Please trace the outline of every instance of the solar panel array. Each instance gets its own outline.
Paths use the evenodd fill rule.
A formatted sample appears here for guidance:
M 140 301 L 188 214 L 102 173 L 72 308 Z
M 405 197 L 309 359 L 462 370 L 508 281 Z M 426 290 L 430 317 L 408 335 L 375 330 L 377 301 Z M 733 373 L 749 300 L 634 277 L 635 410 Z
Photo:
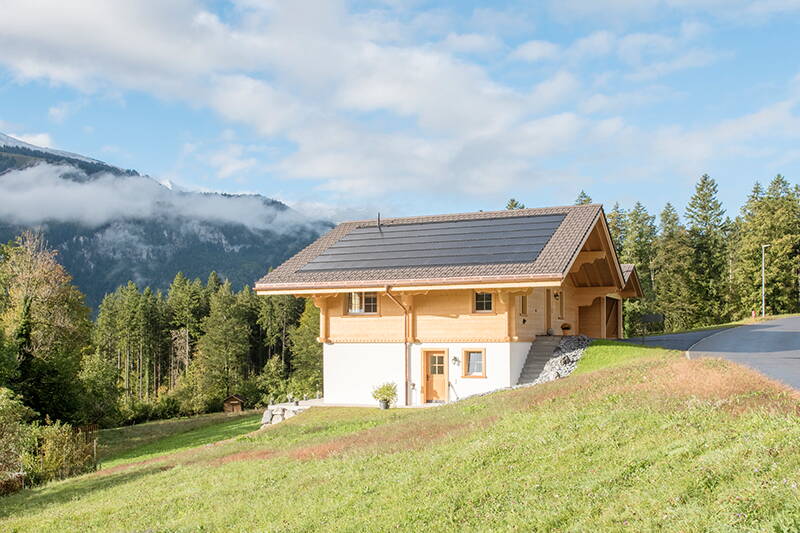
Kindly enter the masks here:
M 303 267 L 299 271 L 326 271 L 408 267 L 421 267 L 437 265 L 468 265 L 525 262 L 533 262 L 547 243 L 566 216 L 562 214 L 478 219 L 443 222 L 434 222 L 363 227 L 353 230 Z

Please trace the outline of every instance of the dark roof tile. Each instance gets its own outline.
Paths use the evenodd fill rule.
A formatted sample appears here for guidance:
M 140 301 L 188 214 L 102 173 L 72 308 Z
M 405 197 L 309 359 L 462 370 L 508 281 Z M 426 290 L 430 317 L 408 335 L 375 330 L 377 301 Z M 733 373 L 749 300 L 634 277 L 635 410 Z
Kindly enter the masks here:
M 554 207 L 413 217 L 382 219 L 381 226 L 386 229 L 402 225 L 423 225 L 428 223 L 544 216 L 549 215 L 563 215 L 563 219 L 534 260 L 510 262 L 489 262 L 478 264 L 455 264 L 377 268 L 322 270 L 313 270 L 307 266 L 344 237 L 357 230 L 377 225 L 375 220 L 354 221 L 340 224 L 258 281 L 256 285 L 258 290 L 336 287 L 356 284 L 364 286 L 403 282 L 410 284 L 435 281 L 507 279 L 557 277 L 563 274 L 579 250 L 582 243 L 602 211 L 602 207 L 596 204 Z

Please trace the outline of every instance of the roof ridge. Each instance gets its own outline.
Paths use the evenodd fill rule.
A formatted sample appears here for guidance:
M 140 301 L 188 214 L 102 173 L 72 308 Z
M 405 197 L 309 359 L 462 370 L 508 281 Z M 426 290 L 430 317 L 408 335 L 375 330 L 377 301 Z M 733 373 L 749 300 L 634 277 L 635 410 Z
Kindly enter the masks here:
M 542 211 L 593 209 L 603 208 L 603 204 L 597 203 L 590 204 L 547 206 L 533 207 L 510 210 L 506 209 L 487 211 L 476 211 L 453 213 L 445 213 L 426 215 L 412 215 L 386 218 L 381 217 L 381 224 L 391 223 L 398 220 L 413 220 L 418 223 L 424 222 L 428 219 L 467 217 L 474 216 L 477 218 L 487 218 L 492 215 L 503 215 L 503 218 L 508 217 L 516 217 Z M 348 225 L 375 224 L 378 218 L 372 218 L 366 219 L 343 221 L 338 225 Z

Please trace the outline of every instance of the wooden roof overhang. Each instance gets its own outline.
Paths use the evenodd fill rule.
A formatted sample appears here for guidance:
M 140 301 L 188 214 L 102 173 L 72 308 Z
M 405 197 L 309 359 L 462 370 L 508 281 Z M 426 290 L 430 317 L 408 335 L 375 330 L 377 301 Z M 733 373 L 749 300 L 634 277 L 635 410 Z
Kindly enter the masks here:
M 627 281 L 620 295 L 624 298 L 639 298 L 643 297 L 643 292 L 636 269 L 631 264 L 631 269 L 627 276 Z
M 451 278 L 416 280 L 393 280 L 389 283 L 368 283 L 362 284 L 351 282 L 316 283 L 311 288 L 307 284 L 299 285 L 276 286 L 260 289 L 256 284 L 256 295 L 292 295 L 299 296 L 317 294 L 336 294 L 344 292 L 408 292 L 450 290 L 473 289 L 499 290 L 506 289 L 527 289 L 539 287 L 560 287 L 564 278 L 559 274 L 552 275 L 531 277 L 532 276 L 486 278 Z
M 607 288 L 609 292 L 621 292 L 625 286 L 625 278 L 614 246 L 612 241 L 604 213 L 600 210 L 595 221 L 588 230 L 580 246 L 568 266 L 565 274 L 576 288 Z

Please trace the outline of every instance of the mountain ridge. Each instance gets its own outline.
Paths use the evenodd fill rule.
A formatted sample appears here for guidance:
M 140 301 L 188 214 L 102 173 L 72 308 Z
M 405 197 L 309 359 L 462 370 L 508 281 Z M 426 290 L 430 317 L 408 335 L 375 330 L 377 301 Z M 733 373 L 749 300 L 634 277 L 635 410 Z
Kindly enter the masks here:
M 7 200 L 0 203 L 0 242 L 10 241 L 28 228 L 40 231 L 86 296 L 89 306 L 96 309 L 104 295 L 130 280 L 157 290 L 165 290 L 179 270 L 189 277 L 205 278 L 212 270 L 239 286 L 251 285 L 270 268 L 278 265 L 332 227 L 330 222 L 307 217 L 278 201 L 259 194 L 239 194 L 194 191 L 168 186 L 153 178 L 129 169 L 122 169 L 99 160 L 64 151 L 41 148 L 0 133 L 0 196 Z

